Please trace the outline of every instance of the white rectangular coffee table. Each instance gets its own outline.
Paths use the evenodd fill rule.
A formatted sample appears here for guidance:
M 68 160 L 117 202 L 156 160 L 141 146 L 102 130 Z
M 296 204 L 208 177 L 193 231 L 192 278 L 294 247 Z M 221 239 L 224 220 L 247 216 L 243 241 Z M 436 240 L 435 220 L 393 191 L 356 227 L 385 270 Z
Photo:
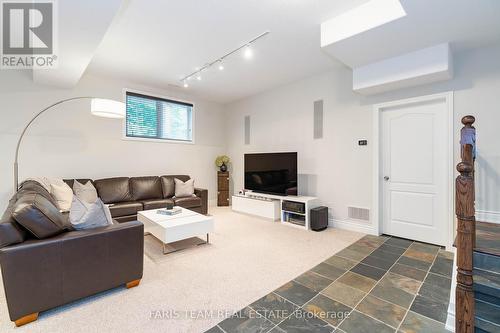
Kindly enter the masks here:
M 173 215 L 168 215 L 158 214 L 156 209 L 143 211 L 139 211 L 137 216 L 139 221 L 143 223 L 145 235 L 150 234 L 162 242 L 163 246 L 163 254 L 179 251 L 177 250 L 166 252 L 166 244 L 206 234 L 206 242 L 197 245 L 209 244 L 209 233 L 214 231 L 214 221 L 213 217 L 203 215 L 187 209 L 179 207 L 183 212 Z

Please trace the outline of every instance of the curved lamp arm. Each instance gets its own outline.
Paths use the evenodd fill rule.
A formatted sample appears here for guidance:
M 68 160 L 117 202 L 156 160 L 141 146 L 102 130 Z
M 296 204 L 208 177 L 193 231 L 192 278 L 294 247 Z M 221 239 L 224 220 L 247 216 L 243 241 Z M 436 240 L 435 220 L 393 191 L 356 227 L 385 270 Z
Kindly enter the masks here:
M 15 153 L 14 168 L 14 188 L 16 193 L 19 187 L 18 170 L 18 161 L 19 149 L 23 138 L 27 130 L 34 121 L 41 115 L 53 107 L 66 102 L 75 100 L 86 99 L 92 99 L 96 97 L 89 96 L 83 96 L 79 97 L 74 97 L 62 100 L 50 105 L 42 110 L 34 116 L 24 128 L 18 140 Z

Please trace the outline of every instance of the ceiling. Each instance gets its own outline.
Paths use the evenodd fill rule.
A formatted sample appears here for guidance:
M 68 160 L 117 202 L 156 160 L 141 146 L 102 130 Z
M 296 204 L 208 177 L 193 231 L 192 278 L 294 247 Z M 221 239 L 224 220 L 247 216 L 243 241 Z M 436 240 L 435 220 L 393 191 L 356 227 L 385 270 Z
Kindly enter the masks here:
M 454 50 L 472 48 L 500 41 L 500 0 L 399 0 L 408 15 L 321 48 L 321 23 L 368 2 L 369 0 L 241 0 L 87 0 L 74 5 L 61 5 L 59 9 L 60 53 L 58 70 L 32 73 L 34 80 L 40 83 L 70 87 L 75 85 L 84 73 L 111 77 L 138 84 L 156 87 L 185 89 L 196 96 L 220 103 L 229 103 L 290 82 L 339 66 L 355 67 L 444 42 L 450 42 Z M 235 54 L 226 61 L 224 71 L 218 71 L 216 67 L 203 73 L 201 81 L 191 80 L 189 88 L 182 88 L 181 78 L 209 62 L 240 46 L 266 30 L 271 33 L 254 43 L 254 58 L 246 61 L 241 54 Z
M 320 49 L 320 23 L 368 0 L 260 0 L 256 1 L 234 0 L 179 0 L 175 1 L 139 0 L 125 1 L 91 60 L 87 73 L 112 76 L 143 84 L 158 86 L 181 85 L 180 78 L 209 62 L 232 50 L 267 30 L 272 32 L 254 44 L 254 59 L 246 60 L 236 53 L 225 64 L 225 70 L 220 72 L 215 68 L 204 74 L 201 82 L 190 82 L 189 90 L 198 96 L 214 101 L 226 103 L 323 71 L 339 64 Z
M 325 46 L 322 48 L 328 53 L 348 66 L 352 68 L 363 66 L 389 58 L 443 43 L 449 42 L 454 52 L 500 42 L 500 0 L 399 0 L 407 15 L 398 19 Z

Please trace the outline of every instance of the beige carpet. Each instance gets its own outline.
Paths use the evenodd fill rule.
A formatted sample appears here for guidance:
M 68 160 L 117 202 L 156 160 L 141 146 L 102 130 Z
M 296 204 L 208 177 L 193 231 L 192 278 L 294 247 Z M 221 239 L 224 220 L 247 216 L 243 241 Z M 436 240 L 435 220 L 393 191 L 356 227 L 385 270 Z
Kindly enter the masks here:
M 202 332 L 223 319 L 222 315 L 238 310 L 270 292 L 360 238 L 362 234 L 342 230 L 330 229 L 318 233 L 299 229 L 232 212 L 229 208 L 211 208 L 211 213 L 215 218 L 216 231 L 211 236 L 211 244 L 192 247 L 182 251 L 166 255 L 160 254 L 160 244 L 148 236 L 145 243 L 144 276 L 139 287 L 130 289 L 118 288 L 41 314 L 38 321 L 16 329 L 8 316 L 3 287 L 0 294 L 0 332 L 176 332 Z

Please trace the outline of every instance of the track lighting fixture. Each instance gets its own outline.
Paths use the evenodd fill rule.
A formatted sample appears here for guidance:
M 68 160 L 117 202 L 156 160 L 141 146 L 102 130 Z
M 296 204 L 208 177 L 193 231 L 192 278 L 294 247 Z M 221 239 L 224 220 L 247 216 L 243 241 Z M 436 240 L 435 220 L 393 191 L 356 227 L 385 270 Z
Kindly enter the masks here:
M 226 58 L 243 49 L 243 56 L 247 59 L 253 58 L 253 50 L 250 46 L 259 39 L 270 33 L 270 31 L 266 31 L 259 35 L 247 42 L 235 49 L 229 52 L 213 61 L 208 63 L 202 67 L 198 68 L 192 73 L 180 79 L 180 80 L 185 88 L 189 87 L 187 81 L 191 80 L 192 77 L 196 77 L 197 81 L 202 81 L 201 72 L 211 67 L 217 63 L 217 68 L 221 71 L 225 69 L 223 62 Z

